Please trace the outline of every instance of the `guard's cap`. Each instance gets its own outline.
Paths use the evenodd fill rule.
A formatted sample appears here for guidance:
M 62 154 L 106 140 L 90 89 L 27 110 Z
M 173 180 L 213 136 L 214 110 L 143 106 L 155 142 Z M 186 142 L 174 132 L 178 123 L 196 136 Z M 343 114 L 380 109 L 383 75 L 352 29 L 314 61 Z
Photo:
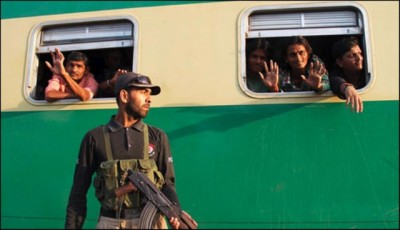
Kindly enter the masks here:
M 125 89 L 131 86 L 142 88 L 150 88 L 151 90 L 151 95 L 157 95 L 160 93 L 161 89 L 160 87 L 156 85 L 152 85 L 150 78 L 147 76 L 142 75 L 132 72 L 128 72 L 118 77 L 116 83 L 114 87 L 114 91 L 116 95 L 123 89 Z

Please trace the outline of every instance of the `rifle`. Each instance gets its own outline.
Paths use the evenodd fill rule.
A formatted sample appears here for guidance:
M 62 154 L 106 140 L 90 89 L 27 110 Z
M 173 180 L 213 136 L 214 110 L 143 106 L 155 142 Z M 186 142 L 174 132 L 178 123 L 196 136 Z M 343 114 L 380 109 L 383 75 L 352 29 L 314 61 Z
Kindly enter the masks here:
M 180 211 L 178 207 L 171 202 L 143 173 L 130 171 L 127 178 L 129 182 L 114 190 L 114 194 L 118 197 L 130 192 L 140 190 L 155 207 L 163 214 L 169 219 L 172 217 L 176 217 L 180 222 L 180 229 L 197 229 L 197 226 L 193 223 L 193 219 L 184 211 Z

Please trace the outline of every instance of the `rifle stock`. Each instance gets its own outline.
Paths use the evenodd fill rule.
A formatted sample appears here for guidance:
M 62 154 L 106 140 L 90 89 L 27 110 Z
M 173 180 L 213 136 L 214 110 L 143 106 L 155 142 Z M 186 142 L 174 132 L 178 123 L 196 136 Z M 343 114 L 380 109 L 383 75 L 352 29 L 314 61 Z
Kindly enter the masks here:
M 115 189 L 114 192 L 115 196 L 118 197 L 119 197 L 130 192 L 138 191 L 137 190 L 137 189 L 134 184 L 130 181 L 127 181 L 129 182 L 120 187 Z

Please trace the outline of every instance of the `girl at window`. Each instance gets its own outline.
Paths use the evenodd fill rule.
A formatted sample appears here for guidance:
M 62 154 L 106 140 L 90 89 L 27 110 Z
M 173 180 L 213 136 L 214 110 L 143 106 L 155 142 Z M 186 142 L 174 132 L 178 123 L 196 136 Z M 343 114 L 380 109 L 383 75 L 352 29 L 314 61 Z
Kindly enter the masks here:
M 330 89 L 328 73 L 322 60 L 317 55 L 313 54 L 312 48 L 304 37 L 300 36 L 286 38 L 283 42 L 281 55 L 283 59 L 283 64 L 279 72 L 279 77 L 280 87 L 284 92 L 301 91 L 307 91 L 324 92 Z

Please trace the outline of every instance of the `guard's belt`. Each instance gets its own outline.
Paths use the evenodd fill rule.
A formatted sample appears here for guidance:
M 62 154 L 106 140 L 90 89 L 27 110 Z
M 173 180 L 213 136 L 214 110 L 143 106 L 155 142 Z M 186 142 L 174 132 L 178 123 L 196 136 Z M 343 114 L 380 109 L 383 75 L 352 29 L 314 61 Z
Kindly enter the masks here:
M 133 219 L 140 218 L 141 213 L 140 212 L 138 209 L 122 209 L 121 211 L 120 218 L 123 219 Z M 117 212 L 113 210 L 109 210 L 109 211 L 102 209 L 101 208 L 100 215 L 103 216 L 111 218 L 117 218 Z

